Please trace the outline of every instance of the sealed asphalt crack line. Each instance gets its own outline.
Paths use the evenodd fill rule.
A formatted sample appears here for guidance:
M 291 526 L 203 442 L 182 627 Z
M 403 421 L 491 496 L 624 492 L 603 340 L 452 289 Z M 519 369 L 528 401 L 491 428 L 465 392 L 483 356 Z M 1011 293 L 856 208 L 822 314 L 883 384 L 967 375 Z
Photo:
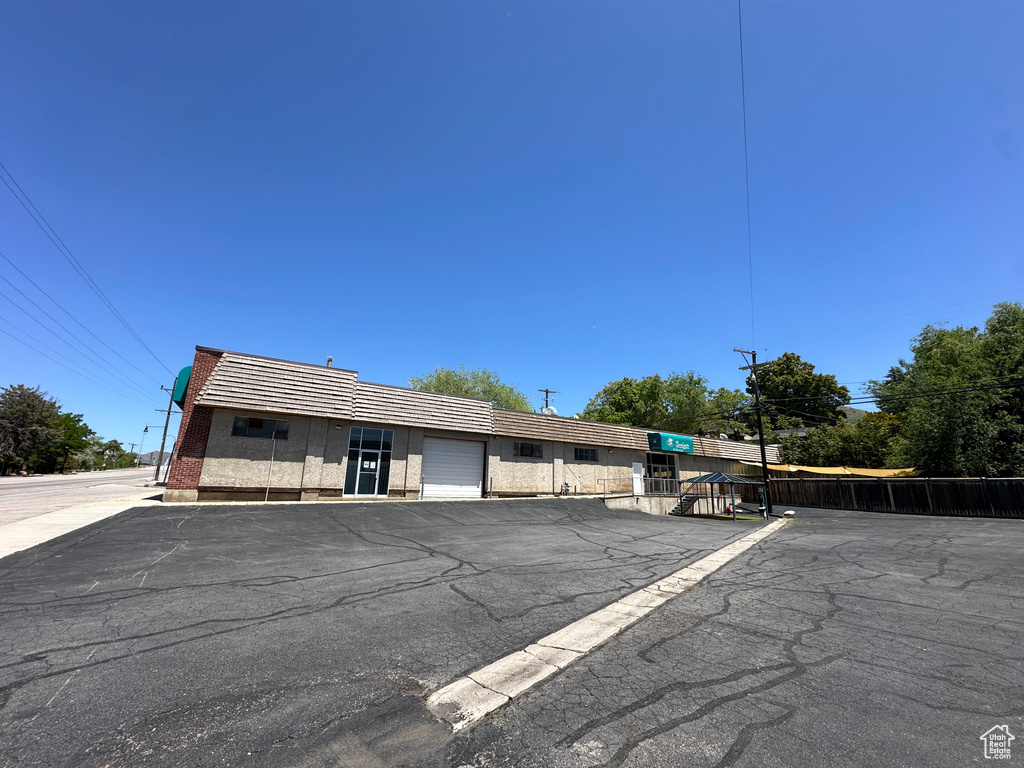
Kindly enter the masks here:
M 630 594 L 537 641 L 524 649 L 505 656 L 451 683 L 432 694 L 427 701 L 428 707 L 457 731 L 475 722 L 551 675 L 558 672 L 672 598 L 690 589 L 705 578 L 785 525 L 787 520 L 781 519 L 768 524 L 644 588 Z
M 797 713 L 798 708 L 791 705 L 776 705 L 776 706 L 785 710 L 783 714 L 770 720 L 747 724 L 741 728 L 736 738 L 725 755 L 714 768 L 726 768 L 734 764 L 740 759 L 752 740 L 755 733 L 772 728 L 789 720 Z
M 401 582 L 377 589 L 345 595 L 321 606 L 300 605 L 281 609 L 255 617 L 212 618 L 163 630 L 63 647 L 42 649 L 36 652 L 48 654 L 78 650 L 94 646 L 111 646 L 121 643 L 164 636 L 213 625 L 234 624 L 239 625 L 215 631 L 200 633 L 160 645 L 139 649 L 92 663 L 31 677 L 13 684 L 19 686 L 25 682 L 41 679 L 77 669 L 91 667 L 139 654 L 148 653 L 182 644 L 255 627 L 272 622 L 302 617 L 368 601 L 383 595 L 390 595 L 413 591 L 437 584 L 443 584 L 453 580 L 429 577 L 421 580 Z M 0 669 L 13 668 L 24 665 L 23 659 L 7 664 L 0 664 Z M 472 578 L 482 574 L 474 573 L 457 576 L 459 578 Z
M 743 699 L 752 694 L 770 690 L 802 676 L 810 668 L 826 665 L 841 657 L 840 653 L 814 662 L 790 664 L 792 668 L 786 673 L 754 687 L 727 694 L 711 700 L 686 715 L 672 718 L 629 739 L 613 754 L 611 759 L 604 764 L 604 768 L 617 768 L 623 764 L 636 747 L 647 741 L 677 728 L 682 724 L 699 720 L 726 704 Z
M 698 681 L 675 681 L 653 691 L 642 698 L 601 717 L 588 721 L 558 741 L 559 747 L 577 742 L 593 730 L 617 721 L 630 714 L 647 708 L 659 702 L 671 693 L 696 691 L 737 682 L 750 677 L 793 669 L 793 662 L 787 661 L 767 666 L 742 669 L 724 676 Z

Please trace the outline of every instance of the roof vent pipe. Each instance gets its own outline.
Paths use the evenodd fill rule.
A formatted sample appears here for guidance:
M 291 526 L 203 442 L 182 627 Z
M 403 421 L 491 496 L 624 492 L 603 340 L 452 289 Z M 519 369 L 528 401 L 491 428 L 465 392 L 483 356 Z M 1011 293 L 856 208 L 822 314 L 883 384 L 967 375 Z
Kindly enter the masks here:
M 328 368 L 332 367 L 333 360 L 333 356 L 328 356 L 326 366 Z

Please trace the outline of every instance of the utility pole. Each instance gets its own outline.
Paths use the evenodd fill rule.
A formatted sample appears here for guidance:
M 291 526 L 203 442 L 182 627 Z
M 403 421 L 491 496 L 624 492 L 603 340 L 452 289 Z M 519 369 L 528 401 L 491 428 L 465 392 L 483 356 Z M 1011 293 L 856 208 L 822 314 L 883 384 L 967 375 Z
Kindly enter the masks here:
M 159 478 L 160 469 L 163 459 L 164 451 L 170 418 L 173 408 L 173 395 L 177 380 L 175 378 L 175 383 L 170 389 L 160 386 L 161 389 L 171 393 L 164 427 L 162 440 L 154 477 L 154 482 L 158 482 Z M 162 409 L 156 409 L 158 411 L 163 413 Z
M 766 517 L 773 516 L 773 509 L 770 486 L 770 480 L 766 456 L 766 450 L 763 426 L 762 411 L 757 375 L 757 368 L 768 365 L 773 361 L 757 364 L 755 351 L 747 351 L 734 348 L 734 351 L 744 355 L 751 355 L 752 365 L 741 367 L 740 370 L 751 370 L 753 378 L 755 401 L 755 409 L 758 429 L 765 499 Z
M 559 393 L 556 391 L 552 390 L 544 388 L 546 389 L 540 389 L 537 391 L 544 393 L 545 397 L 545 408 L 549 408 L 549 399 L 550 395 Z

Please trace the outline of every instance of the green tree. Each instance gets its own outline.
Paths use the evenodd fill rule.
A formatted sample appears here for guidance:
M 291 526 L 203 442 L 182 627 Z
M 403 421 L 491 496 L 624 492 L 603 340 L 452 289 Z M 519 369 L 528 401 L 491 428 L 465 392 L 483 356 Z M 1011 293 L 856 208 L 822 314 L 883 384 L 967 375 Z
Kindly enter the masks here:
M 61 433 L 57 443 L 36 451 L 29 457 L 28 467 L 31 472 L 52 473 L 64 470 L 72 470 L 76 468 L 75 455 L 87 446 L 87 438 L 94 433 L 85 422 L 83 415 L 64 412 L 60 412 L 56 421 Z
M 103 446 L 106 441 L 101 437 L 93 433 L 86 438 L 84 447 L 72 455 L 76 469 L 80 470 L 89 471 L 96 469 L 102 465 L 103 453 Z
M 639 379 L 625 378 L 608 384 L 590 400 L 585 409 L 580 413 L 581 418 L 609 423 L 649 427 L 676 432 L 691 432 L 699 427 L 702 416 L 707 412 L 708 392 L 706 380 L 692 371 L 683 374 L 675 373 L 664 379 L 657 374 Z
M 515 386 L 501 382 L 495 373 L 485 368 L 480 370 L 468 369 L 461 365 L 458 370 L 441 367 L 436 368 L 433 372 L 422 377 L 410 377 L 409 382 L 411 387 L 415 389 L 490 400 L 495 407 L 520 411 L 531 412 L 533 409 L 527 396 Z
M 868 413 L 855 425 L 844 423 L 826 425 L 809 431 L 806 436 L 789 436 L 781 440 L 784 460 L 792 464 L 815 466 L 843 466 L 875 469 L 899 466 L 894 463 L 894 443 L 899 433 L 899 418 L 887 413 Z
M 699 421 L 699 431 L 717 437 L 723 433 L 733 440 L 740 440 L 751 431 L 752 398 L 738 390 L 720 388 L 708 393 L 706 409 Z
M 57 403 L 38 387 L 30 388 L 24 385 L 15 385 L 8 387 L 0 388 L 0 474 L 5 473 L 10 465 L 25 469 L 31 456 L 56 444 L 60 440 L 59 409 Z
M 107 469 L 120 468 L 126 468 L 132 466 L 136 455 L 134 453 L 126 451 L 120 441 L 116 440 L 103 441 L 98 447 L 100 455 L 99 461 L 101 466 L 105 465 Z
M 784 429 L 805 426 L 810 427 L 841 423 L 846 417 L 840 407 L 850 403 L 849 390 L 844 386 L 839 385 L 834 375 L 815 373 L 815 365 L 802 360 L 796 353 L 786 352 L 770 363 L 759 369 L 757 378 L 763 403 L 765 408 L 766 430 Z M 752 373 L 748 378 L 746 389 L 749 395 L 754 395 L 754 381 Z
M 976 327 L 939 328 L 927 325 L 912 342 L 913 360 L 900 360 L 882 381 L 873 381 L 868 387 L 883 411 L 899 418 L 899 434 L 893 443 L 894 461 L 933 476 L 1018 476 L 1024 473 L 1024 309 L 1020 303 L 997 303 L 982 332 Z

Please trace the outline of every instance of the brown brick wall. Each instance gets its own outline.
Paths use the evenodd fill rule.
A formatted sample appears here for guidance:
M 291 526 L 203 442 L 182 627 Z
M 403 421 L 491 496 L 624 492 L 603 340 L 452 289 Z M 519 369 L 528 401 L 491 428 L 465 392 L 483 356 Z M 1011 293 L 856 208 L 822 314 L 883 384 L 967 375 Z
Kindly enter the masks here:
M 204 460 L 213 412 L 212 408 L 195 405 L 195 401 L 220 358 L 219 354 L 197 350 L 193 364 L 192 372 L 187 394 L 167 485 L 168 490 L 196 490 L 198 486 Z

